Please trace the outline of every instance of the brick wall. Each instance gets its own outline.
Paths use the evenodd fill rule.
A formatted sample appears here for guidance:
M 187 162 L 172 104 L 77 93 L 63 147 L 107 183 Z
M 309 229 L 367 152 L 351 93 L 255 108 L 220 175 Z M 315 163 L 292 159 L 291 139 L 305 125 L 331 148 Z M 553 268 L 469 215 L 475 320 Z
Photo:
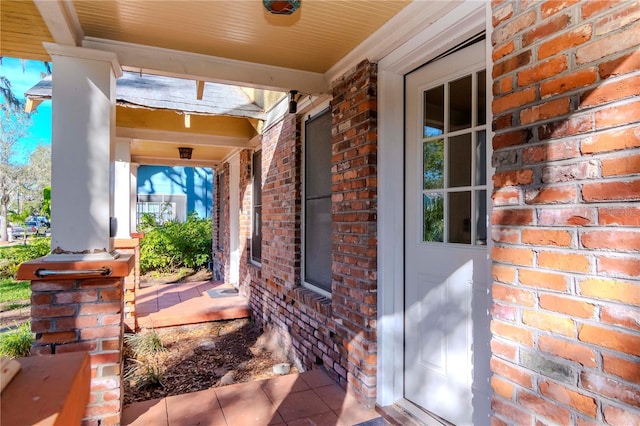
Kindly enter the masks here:
M 248 150 L 241 154 L 241 181 L 240 243 L 241 247 L 240 280 L 241 292 L 249 298 L 254 319 L 273 338 L 274 346 L 285 350 L 299 369 L 308 370 L 322 365 L 339 383 L 368 405 L 373 405 L 375 397 L 377 276 L 376 271 L 376 142 L 376 66 L 365 61 L 336 84 L 333 90 L 332 190 L 333 246 L 332 261 L 333 279 L 331 300 L 301 286 L 301 155 L 300 122 L 291 114 L 265 131 L 262 140 L 263 177 L 262 200 L 263 226 L 262 265 L 251 264 L 249 246 L 251 211 L 251 154 Z
M 640 8 L 636 2 L 590 1 L 493 1 L 493 106 L 495 135 L 493 142 L 495 167 L 492 223 L 495 246 L 493 250 L 492 369 L 494 424 L 640 424 L 640 207 L 640 100 Z

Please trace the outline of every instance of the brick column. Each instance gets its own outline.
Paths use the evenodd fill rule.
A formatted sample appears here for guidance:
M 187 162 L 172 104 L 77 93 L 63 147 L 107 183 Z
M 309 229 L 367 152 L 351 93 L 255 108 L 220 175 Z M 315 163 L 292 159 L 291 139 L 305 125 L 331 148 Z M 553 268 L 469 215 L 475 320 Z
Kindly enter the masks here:
M 136 233 L 132 238 L 126 239 L 115 239 L 114 246 L 120 253 L 133 255 L 134 259 L 134 266 L 129 275 L 125 277 L 124 288 L 124 321 L 127 332 L 138 330 L 136 311 L 135 296 L 136 289 L 138 289 L 140 284 L 140 240 L 144 234 Z
M 84 414 L 83 425 L 102 425 L 119 424 L 122 410 L 122 361 L 124 284 L 134 265 L 134 255 L 123 255 L 115 260 L 70 261 L 48 261 L 44 258 L 24 263 L 19 268 L 17 279 L 31 281 L 32 296 L 31 303 L 32 331 L 36 333 L 36 339 L 31 349 L 32 355 L 51 354 L 84 351 L 90 352 L 92 374 L 90 399 Z M 80 273 L 102 268 L 112 271 L 108 276 Z M 44 275 L 48 270 L 61 275 Z

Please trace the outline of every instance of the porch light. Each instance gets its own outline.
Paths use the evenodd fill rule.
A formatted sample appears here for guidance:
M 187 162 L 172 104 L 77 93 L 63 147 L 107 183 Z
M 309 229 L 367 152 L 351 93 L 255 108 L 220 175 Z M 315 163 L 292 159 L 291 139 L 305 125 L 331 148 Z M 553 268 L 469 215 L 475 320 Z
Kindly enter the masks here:
M 193 148 L 189 147 L 180 147 L 178 148 L 179 152 L 179 155 L 180 159 L 185 159 L 190 160 L 192 156 L 192 154 Z
M 299 9 L 300 5 L 300 0 L 263 0 L 263 5 L 265 9 L 269 12 L 273 14 L 282 15 L 290 15 Z
M 289 113 L 295 114 L 297 111 L 297 97 L 298 91 L 296 90 L 291 90 L 289 93 L 290 97 L 289 102 Z

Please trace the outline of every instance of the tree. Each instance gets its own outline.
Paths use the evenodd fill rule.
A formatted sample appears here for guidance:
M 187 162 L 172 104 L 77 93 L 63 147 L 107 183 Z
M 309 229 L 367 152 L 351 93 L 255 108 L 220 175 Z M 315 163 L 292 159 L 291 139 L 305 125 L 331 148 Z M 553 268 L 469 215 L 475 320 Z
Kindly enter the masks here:
M 21 208 L 29 211 L 31 215 L 40 215 L 44 205 L 43 190 L 50 185 L 51 177 L 51 148 L 47 145 L 40 145 L 30 154 L 29 163 L 24 168 L 25 173 L 22 174 L 20 181 L 20 195 L 22 204 Z
M 13 196 L 17 194 L 24 172 L 24 167 L 14 163 L 12 159 L 17 142 L 28 133 L 31 119 L 31 114 L 24 112 L 24 102 L 17 98 L 13 92 L 10 81 L 2 76 L 0 80 L 0 94 L 2 102 L 0 106 L 0 227 L 0 240 L 7 241 L 8 208 Z

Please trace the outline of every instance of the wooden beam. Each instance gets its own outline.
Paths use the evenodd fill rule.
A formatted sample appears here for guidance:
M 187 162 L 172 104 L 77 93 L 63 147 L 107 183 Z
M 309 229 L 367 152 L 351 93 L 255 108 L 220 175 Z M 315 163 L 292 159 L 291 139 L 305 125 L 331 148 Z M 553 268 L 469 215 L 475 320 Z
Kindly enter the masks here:
M 33 99 L 27 98 L 26 104 L 25 107 L 25 112 L 28 113 L 32 113 L 37 107 L 37 106 L 41 104 L 43 100 L 41 99 Z
M 203 96 L 204 89 L 205 83 L 204 81 L 198 80 L 197 82 L 196 80 L 197 90 L 197 100 L 202 100 Z
M 75 10 L 71 1 L 65 0 L 34 0 L 34 3 L 43 19 L 51 35 L 57 44 L 64 45 L 79 46 L 84 35 Z

